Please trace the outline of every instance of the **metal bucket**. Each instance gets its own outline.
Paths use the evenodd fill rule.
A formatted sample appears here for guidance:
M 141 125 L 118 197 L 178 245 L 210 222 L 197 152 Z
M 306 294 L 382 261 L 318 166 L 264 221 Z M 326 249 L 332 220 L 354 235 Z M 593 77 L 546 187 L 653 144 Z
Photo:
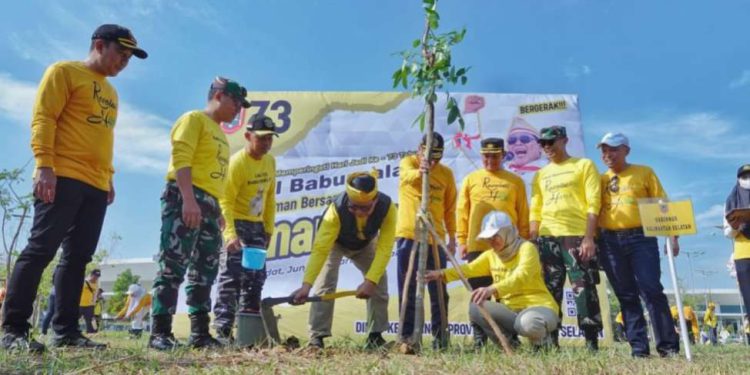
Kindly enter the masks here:
M 243 313 L 241 312 L 237 314 L 237 328 L 236 345 L 241 347 L 258 346 L 268 344 L 268 338 L 261 314 L 255 313 Z

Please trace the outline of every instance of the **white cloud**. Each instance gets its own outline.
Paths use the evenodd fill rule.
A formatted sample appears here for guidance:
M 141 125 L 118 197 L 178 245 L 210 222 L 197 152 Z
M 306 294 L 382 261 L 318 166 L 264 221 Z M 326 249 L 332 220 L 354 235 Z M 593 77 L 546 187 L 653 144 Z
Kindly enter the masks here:
M 730 82 L 729 87 L 730 88 L 734 89 L 750 85 L 750 70 L 743 70 L 743 71 L 739 77 Z
M 715 204 L 710 207 L 706 210 L 700 213 L 695 216 L 696 225 L 697 225 L 699 229 L 705 230 L 710 229 L 716 229 L 712 227 L 719 225 L 722 225 L 723 221 L 724 213 L 724 206 L 721 204 Z
M 125 102 L 120 102 L 117 125 L 115 132 L 115 167 L 127 170 L 145 173 L 164 173 L 170 149 L 169 138 L 169 129 L 172 122 L 159 116 L 139 109 Z M 0 73 L 0 116 L 8 118 L 18 126 L 28 127 L 30 122 L 31 114 L 36 92 L 36 84 L 15 79 L 6 73 Z
M 31 116 L 31 112 L 35 98 L 36 86 L 30 83 L 14 80 L 8 73 L 0 73 L 0 115 L 8 118 L 15 122 L 28 126 Z
M 32 61 L 44 66 L 48 65 L 59 60 L 73 60 L 85 55 L 85 51 L 88 47 L 88 44 L 84 47 L 75 47 L 68 41 L 53 37 L 45 32 L 40 30 L 35 31 L 13 32 L 8 35 L 8 40 L 13 50 L 23 59 Z
M 590 75 L 592 71 L 591 67 L 589 65 L 583 64 L 584 65 L 574 64 L 571 59 L 564 68 L 564 74 L 568 79 L 573 80 L 577 79 L 577 78 Z
M 598 135 L 611 131 L 623 132 L 631 139 L 631 143 L 636 147 L 644 147 L 680 158 L 691 160 L 703 159 L 737 161 L 746 159 L 748 145 L 750 145 L 750 135 L 737 123 L 716 113 L 708 112 L 697 112 L 684 114 L 658 114 L 651 117 L 636 121 L 612 121 L 594 122 L 591 127 Z

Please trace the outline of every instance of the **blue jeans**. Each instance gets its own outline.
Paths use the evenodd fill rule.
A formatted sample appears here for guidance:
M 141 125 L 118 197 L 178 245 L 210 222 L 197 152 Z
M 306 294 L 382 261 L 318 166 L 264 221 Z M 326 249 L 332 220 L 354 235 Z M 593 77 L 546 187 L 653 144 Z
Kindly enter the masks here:
M 656 348 L 660 355 L 665 355 L 679 352 L 679 339 L 674 329 L 674 324 L 660 278 L 661 274 L 658 244 L 656 237 L 645 237 L 641 229 L 630 229 L 617 231 L 602 230 L 599 239 L 600 262 L 607 275 L 621 306 L 626 333 L 633 355 L 649 355 L 649 343 L 646 322 L 639 295 L 646 304 L 654 331 Z
M 426 285 L 429 292 L 430 301 L 431 321 L 432 336 L 438 339 L 445 339 L 448 332 L 440 332 L 441 320 L 438 298 L 438 292 L 443 293 L 447 312 L 449 300 L 445 283 L 443 283 L 440 291 L 438 291 L 437 282 L 431 282 Z M 410 256 L 414 240 L 403 238 L 397 238 L 397 273 L 399 296 L 399 308 L 401 308 L 401 304 L 409 261 Z M 416 283 L 417 268 L 419 257 L 417 253 L 414 264 L 414 268 L 410 279 L 404 325 L 400 330 L 400 334 L 401 338 L 407 338 L 411 336 L 414 330 Z M 440 248 L 439 250 L 439 265 L 436 267 L 433 256 L 432 251 L 428 251 L 427 262 L 427 270 L 441 269 L 446 267 L 446 256 Z

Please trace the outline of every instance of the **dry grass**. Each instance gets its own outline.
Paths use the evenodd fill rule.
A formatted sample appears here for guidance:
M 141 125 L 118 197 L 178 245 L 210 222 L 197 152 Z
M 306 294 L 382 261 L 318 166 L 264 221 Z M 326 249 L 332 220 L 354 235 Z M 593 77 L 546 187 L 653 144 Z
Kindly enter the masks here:
M 577 374 L 732 374 L 745 373 L 750 366 L 749 347 L 737 345 L 715 347 L 699 346 L 694 348 L 694 363 L 688 363 L 682 358 L 630 359 L 627 345 L 621 344 L 603 349 L 593 357 L 580 348 L 563 348 L 560 352 L 536 353 L 523 349 L 510 358 L 494 347 L 475 353 L 459 343 L 446 352 L 425 351 L 419 356 L 400 355 L 393 352 L 366 352 L 360 349 L 361 339 L 341 339 L 328 341 L 329 348 L 323 351 L 300 349 L 288 351 L 283 348 L 248 350 L 194 351 L 183 349 L 170 353 L 161 353 L 146 349 L 146 338 L 131 340 L 121 333 L 100 334 L 97 339 L 110 343 L 110 349 L 99 352 L 76 350 L 53 350 L 42 356 L 14 353 L 0 352 L 0 374 L 20 373 L 141 374 L 161 373 L 172 374 L 276 374 L 284 373 L 305 374 L 407 374 L 487 374 L 510 373 Z

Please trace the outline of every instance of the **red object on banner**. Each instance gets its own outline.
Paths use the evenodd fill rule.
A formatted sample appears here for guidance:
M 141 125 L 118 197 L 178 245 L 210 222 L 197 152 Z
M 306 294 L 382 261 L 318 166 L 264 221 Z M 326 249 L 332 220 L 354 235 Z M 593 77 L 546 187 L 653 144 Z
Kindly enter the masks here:
M 471 144 L 472 140 L 476 140 L 480 139 L 480 135 L 471 136 L 462 132 L 456 132 L 453 137 L 454 146 L 457 148 L 462 148 L 462 142 L 465 144 L 467 149 L 473 149 Z
M 472 113 L 476 113 L 485 106 L 485 101 L 484 97 L 476 95 L 470 95 L 465 98 L 464 103 L 464 114 Z

